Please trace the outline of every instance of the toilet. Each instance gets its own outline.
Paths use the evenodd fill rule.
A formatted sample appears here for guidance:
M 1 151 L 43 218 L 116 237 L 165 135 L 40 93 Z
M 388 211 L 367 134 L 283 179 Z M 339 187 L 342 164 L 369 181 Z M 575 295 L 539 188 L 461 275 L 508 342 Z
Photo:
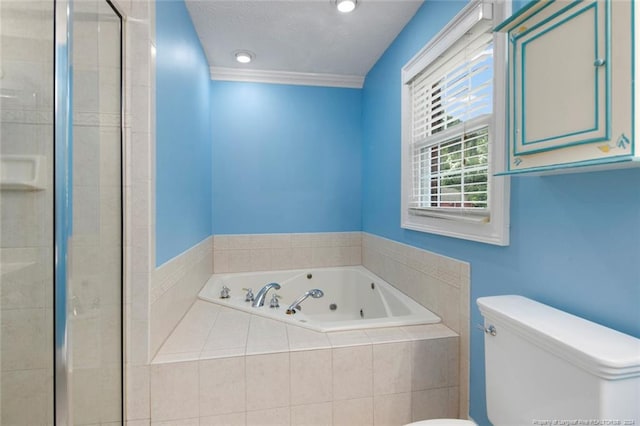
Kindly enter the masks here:
M 521 296 L 509 295 L 478 298 L 477 303 L 485 321 L 485 360 L 487 411 L 489 419 L 494 426 L 549 424 L 640 424 L 640 339 L 624 334 Z M 454 419 L 434 419 L 415 422 L 405 426 L 475 426 L 473 421 Z

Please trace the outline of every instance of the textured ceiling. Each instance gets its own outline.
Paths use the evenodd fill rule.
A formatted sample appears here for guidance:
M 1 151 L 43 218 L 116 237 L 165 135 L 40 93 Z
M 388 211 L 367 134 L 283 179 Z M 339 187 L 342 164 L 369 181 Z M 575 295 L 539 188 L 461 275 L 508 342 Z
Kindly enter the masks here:
M 422 0 L 359 0 L 357 9 L 349 14 L 340 14 L 330 0 L 292 0 L 286 1 L 256 0 L 186 0 L 187 6 L 204 49 L 210 66 L 262 70 L 364 76 L 370 69 L 422 4 Z M 254 61 L 247 65 L 238 64 L 233 57 L 234 51 L 247 49 L 256 54 Z

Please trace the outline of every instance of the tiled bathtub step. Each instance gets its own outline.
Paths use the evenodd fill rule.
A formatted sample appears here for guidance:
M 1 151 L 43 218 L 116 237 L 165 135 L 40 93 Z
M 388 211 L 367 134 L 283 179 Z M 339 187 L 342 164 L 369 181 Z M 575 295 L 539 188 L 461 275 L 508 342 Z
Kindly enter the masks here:
M 191 361 L 239 356 L 301 351 L 327 349 L 420 340 L 456 337 L 458 335 L 442 324 L 412 326 L 325 333 L 317 332 L 277 321 L 198 300 L 192 307 L 163 345 L 154 359 L 152 364 L 159 364 L 184 361 Z
M 199 418 L 199 424 L 216 424 L 215 421 L 233 417 L 240 424 L 303 424 L 296 420 L 302 418 L 317 419 L 316 424 L 374 424 L 403 424 L 413 420 L 441 416 L 457 416 L 458 403 L 458 337 L 448 336 L 387 343 L 371 343 L 329 348 L 189 361 L 157 363 L 151 367 L 151 417 L 153 423 Z

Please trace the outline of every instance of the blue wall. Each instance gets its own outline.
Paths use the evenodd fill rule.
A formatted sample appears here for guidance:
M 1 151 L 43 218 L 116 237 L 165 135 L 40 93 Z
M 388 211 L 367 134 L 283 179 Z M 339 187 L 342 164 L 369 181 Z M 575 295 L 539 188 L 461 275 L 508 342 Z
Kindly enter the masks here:
M 640 194 L 640 173 L 639 169 L 543 177 L 512 177 L 511 202 L 511 246 L 499 247 L 400 229 L 400 68 L 466 4 L 461 1 L 427 1 L 369 73 L 366 80 L 363 96 L 363 231 L 463 260 L 471 263 L 471 397 L 470 414 L 479 424 L 488 424 L 485 402 L 483 334 L 473 326 L 483 322 L 474 300 L 482 296 L 504 294 L 520 294 L 640 338 Z
M 212 183 L 211 178 L 212 146 L 210 115 L 210 81 L 208 64 L 184 2 L 163 0 L 156 3 L 156 34 L 157 46 L 156 69 L 157 100 L 156 121 L 157 140 L 156 151 L 156 264 L 160 265 L 191 247 L 212 234 Z
M 361 227 L 361 90 L 335 88 L 213 81 L 211 85 L 212 124 L 214 140 L 213 153 L 213 197 L 215 205 L 213 216 L 214 234 L 359 231 Z

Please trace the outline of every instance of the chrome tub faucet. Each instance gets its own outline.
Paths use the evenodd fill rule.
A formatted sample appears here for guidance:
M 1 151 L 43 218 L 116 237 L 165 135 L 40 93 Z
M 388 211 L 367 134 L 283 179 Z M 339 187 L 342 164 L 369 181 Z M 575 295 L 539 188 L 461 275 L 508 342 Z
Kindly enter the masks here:
M 280 284 L 274 282 L 267 284 L 260 289 L 256 295 L 252 303 L 252 307 L 263 307 L 266 297 L 268 291 L 273 288 L 277 290 L 281 288 Z

